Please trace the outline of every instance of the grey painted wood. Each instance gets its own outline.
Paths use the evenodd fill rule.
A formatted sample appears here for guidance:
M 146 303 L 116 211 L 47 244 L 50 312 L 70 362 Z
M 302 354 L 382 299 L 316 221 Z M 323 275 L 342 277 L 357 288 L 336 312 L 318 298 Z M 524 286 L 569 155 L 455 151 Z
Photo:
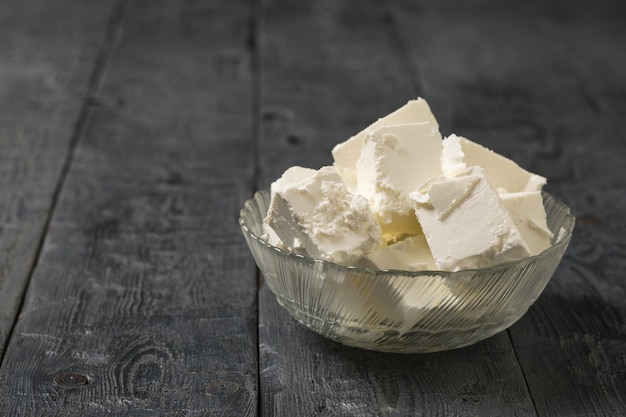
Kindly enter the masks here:
M 3 1 L 0 18 L 0 344 L 18 319 L 0 369 L 0 416 L 202 416 L 299 416 L 617 416 L 626 410 L 626 312 L 624 280 L 626 101 L 624 5 L 614 1 L 599 0 L 591 3 L 468 1 L 442 2 L 327 0 L 297 4 L 283 0 L 243 1 L 152 1 L 86 2 Z M 314 167 L 330 163 L 332 146 L 417 95 L 427 97 L 445 134 L 456 132 L 491 147 L 550 179 L 548 190 L 570 205 L 579 222 L 569 253 L 536 305 L 508 331 L 466 349 L 427 355 L 393 355 L 357 350 L 327 340 L 298 325 L 277 303 L 262 282 L 257 294 L 256 270 L 236 224 L 239 209 L 254 187 L 263 188 L 294 163 Z M 18 310 L 26 283 L 29 289 L 18 317 Z M 48 234 L 38 254 L 43 232 Z
M 244 1 L 179 2 L 146 0 L 129 2 L 116 30 L 116 46 L 62 191 L 16 327 L 0 370 L 0 416 L 91 416 L 112 415 L 147 416 L 256 416 L 257 404 L 256 271 L 237 226 L 238 211 L 251 192 L 253 170 L 251 148 L 251 79 L 248 40 L 250 5 Z
M 81 110 L 105 35 L 108 19 L 111 13 L 112 1 L 78 1 L 68 0 L 53 2 L 34 0 L 5 1 L 0 4 L 0 278 L 0 354 L 1 358 L 20 305 L 45 227 L 55 194 L 71 149 L 75 126 L 81 122 Z
M 547 303 L 538 306 L 533 321 L 520 322 L 520 332 L 512 334 L 524 349 L 519 349 L 521 363 L 528 368 L 527 375 L 539 407 L 549 416 L 555 416 L 564 411 L 589 415 L 610 416 L 624 414 L 626 409 L 626 363 L 623 358 L 626 347 L 626 284 L 624 280 L 626 241 L 623 237 L 626 231 L 623 215 L 626 208 L 626 168 L 623 162 L 626 158 L 626 118 L 626 76 L 620 68 L 626 66 L 626 57 L 623 53 L 626 37 L 623 25 L 624 7 L 613 7 L 593 9 L 594 13 L 587 16 L 574 15 L 564 23 L 539 22 L 538 29 L 542 39 L 556 58 L 569 61 L 581 87 L 580 95 L 586 100 L 589 111 L 576 125 L 568 125 L 566 132 L 580 138 L 580 148 L 570 163 L 581 168 L 582 181 L 564 185 L 559 191 L 566 195 L 578 216 L 578 232 L 569 252 L 565 269 L 546 291 Z M 547 369 L 559 376 L 547 385 L 542 378 Z M 537 345 L 545 346 L 541 355 L 537 354 Z
M 331 150 L 334 145 L 346 139 L 384 114 L 404 104 L 416 95 L 411 74 L 408 70 L 385 6 L 374 2 L 324 1 L 297 5 L 278 0 L 263 0 L 261 30 L 259 35 L 261 126 L 260 154 L 262 170 L 258 187 L 264 189 L 289 166 L 297 164 L 315 168 L 332 163 Z
M 414 42 L 410 49 L 415 65 L 419 67 L 425 90 L 437 97 L 434 106 L 447 109 L 447 127 L 511 156 L 524 166 L 549 178 L 548 189 L 571 206 L 579 221 L 569 252 L 544 293 L 526 315 L 509 331 L 538 414 L 542 416 L 584 415 L 593 416 L 620 416 L 626 409 L 626 366 L 623 354 L 626 349 L 626 311 L 623 274 L 625 253 L 623 212 L 626 207 L 625 179 L 624 104 L 626 78 L 621 70 L 626 64 L 623 48 L 625 36 L 623 24 L 612 4 L 601 2 L 591 6 L 576 5 L 550 10 L 519 5 L 517 10 L 482 5 L 483 9 L 423 13 L 423 9 L 400 14 L 403 29 L 408 40 L 425 39 L 442 27 L 455 28 L 430 37 L 428 43 Z
M 260 328 L 261 416 L 293 416 L 295 409 L 308 416 L 448 416 L 452 415 L 475 416 L 533 416 L 535 413 L 518 365 L 511 352 L 508 336 L 503 333 L 470 347 L 454 351 L 416 355 L 387 354 L 348 347 L 328 340 L 312 332 L 295 322 L 284 309 L 280 307 L 266 286 L 260 292 Z
M 332 162 L 330 151 L 335 144 L 346 139 L 382 115 L 386 114 L 418 95 L 437 97 L 435 93 L 423 90 L 420 77 L 406 52 L 407 44 L 397 20 L 403 9 L 395 10 L 379 2 L 325 1 L 295 5 L 289 1 L 264 1 L 260 35 L 261 119 L 260 158 L 261 188 L 265 187 L 289 166 L 297 164 L 315 168 Z M 317 416 L 402 416 L 409 415 L 442 416 L 454 415 L 535 416 L 535 410 L 508 336 L 504 333 L 470 348 L 433 355 L 388 355 L 348 348 L 320 337 L 295 322 L 276 302 L 267 287 L 262 287 L 259 300 L 259 323 L 261 402 L 261 416 L 291 416 L 297 409 L 298 415 Z

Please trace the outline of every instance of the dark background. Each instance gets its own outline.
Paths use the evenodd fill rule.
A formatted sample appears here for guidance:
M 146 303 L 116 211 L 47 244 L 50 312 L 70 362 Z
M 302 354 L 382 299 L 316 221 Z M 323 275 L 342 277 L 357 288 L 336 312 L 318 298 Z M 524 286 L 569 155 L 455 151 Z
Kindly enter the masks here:
M 243 0 L 4 0 L 0 7 L 0 416 L 626 416 L 626 245 L 624 219 L 626 204 L 626 7 L 619 1 L 567 2 L 473 0 L 469 1 Z M 428 100 L 444 134 L 458 133 L 514 159 L 523 167 L 548 178 L 547 190 L 570 206 L 578 221 L 570 248 L 546 290 L 525 316 L 508 330 L 468 348 L 426 355 L 389 355 L 350 348 L 328 341 L 297 324 L 280 308 L 258 274 L 237 226 L 238 211 L 255 190 L 264 189 L 291 164 L 316 168 L 331 163 L 331 147 L 418 95 Z

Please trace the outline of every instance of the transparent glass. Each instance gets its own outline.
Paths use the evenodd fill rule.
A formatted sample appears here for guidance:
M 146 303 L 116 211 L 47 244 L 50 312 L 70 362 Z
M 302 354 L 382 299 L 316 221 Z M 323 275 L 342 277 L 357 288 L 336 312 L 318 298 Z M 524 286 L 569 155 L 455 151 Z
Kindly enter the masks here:
M 277 300 L 295 319 L 321 335 L 350 346 L 379 351 L 405 353 L 432 352 L 458 348 L 472 344 L 489 337 L 507 328 L 520 318 L 541 294 L 561 259 L 570 241 L 575 222 L 567 206 L 558 202 L 547 193 L 543 194 L 549 227 L 555 235 L 553 245 L 541 254 L 517 261 L 488 268 L 455 272 L 433 271 L 412 272 L 392 270 L 376 271 L 365 268 L 347 267 L 324 261 L 286 252 L 267 243 L 260 237 L 263 233 L 262 223 L 269 207 L 270 193 L 266 190 L 255 194 L 241 211 L 239 222 L 247 243 L 267 285 L 275 295 Z

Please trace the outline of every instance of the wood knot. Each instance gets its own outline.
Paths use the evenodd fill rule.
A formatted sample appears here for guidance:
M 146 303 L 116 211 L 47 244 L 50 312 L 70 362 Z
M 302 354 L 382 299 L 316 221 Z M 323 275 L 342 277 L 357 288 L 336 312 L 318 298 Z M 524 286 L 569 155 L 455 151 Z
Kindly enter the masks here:
M 576 216 L 576 222 L 587 226 L 596 226 L 602 224 L 602 219 L 593 215 L 579 215 L 581 216 Z
M 293 134 L 289 134 L 286 138 L 287 143 L 294 146 L 299 144 L 301 140 L 299 137 Z
M 226 380 L 216 380 L 208 383 L 206 390 L 207 394 L 212 396 L 219 397 L 227 396 L 236 392 L 240 389 L 240 385 L 232 381 Z
M 88 376 L 81 373 L 75 372 L 63 372 L 57 374 L 54 378 L 54 384 L 64 387 L 75 387 L 79 386 L 86 385 L 90 382 Z

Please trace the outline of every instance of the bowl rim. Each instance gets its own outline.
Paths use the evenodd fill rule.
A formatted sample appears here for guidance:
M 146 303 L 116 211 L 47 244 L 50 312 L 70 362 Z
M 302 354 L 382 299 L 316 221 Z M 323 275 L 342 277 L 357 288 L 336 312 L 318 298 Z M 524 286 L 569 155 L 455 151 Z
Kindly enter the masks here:
M 550 256 L 561 248 L 569 244 L 575 227 L 575 217 L 571 212 L 570 207 L 560 201 L 544 190 L 542 194 L 545 206 L 547 200 L 566 210 L 564 223 L 558 233 L 556 242 L 539 254 L 482 268 L 461 269 L 457 271 L 427 270 L 412 271 L 397 269 L 385 269 L 379 270 L 361 266 L 343 265 L 326 260 L 286 251 L 269 243 L 253 232 L 244 218 L 244 212 L 249 211 L 252 204 L 257 204 L 258 199 L 270 195 L 270 189 L 255 191 L 253 197 L 245 200 L 244 207 L 240 211 L 238 222 L 242 231 L 255 241 L 281 256 L 301 262 L 316 264 L 351 273 L 357 273 L 374 276 L 396 276 L 401 275 L 407 277 L 434 276 L 449 277 L 474 273 L 502 270 L 525 263 L 530 263 L 536 260 Z

